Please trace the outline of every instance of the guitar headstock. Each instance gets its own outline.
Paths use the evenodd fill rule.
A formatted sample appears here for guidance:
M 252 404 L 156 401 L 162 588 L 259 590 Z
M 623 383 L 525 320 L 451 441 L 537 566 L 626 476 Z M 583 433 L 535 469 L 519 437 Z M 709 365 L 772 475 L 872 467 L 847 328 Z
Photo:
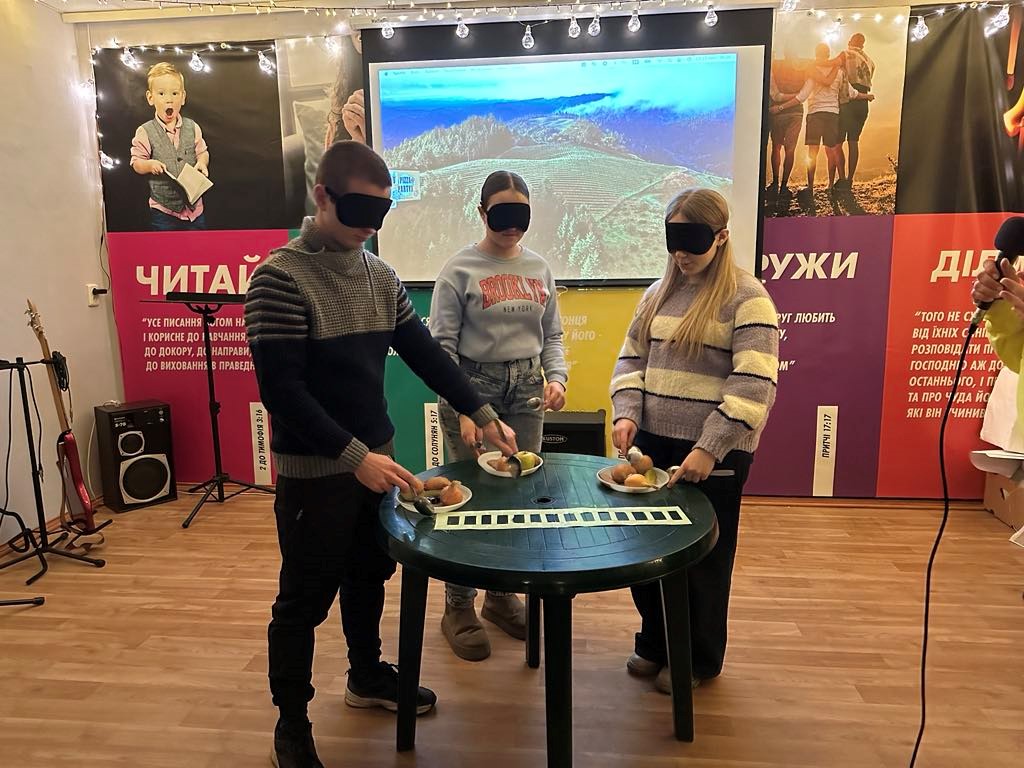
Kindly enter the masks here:
M 49 358 L 51 355 L 48 343 L 44 331 L 40 312 L 32 301 L 28 299 L 25 313 L 29 318 L 28 324 L 36 335 L 38 341 L 44 358 Z
M 38 337 L 42 338 L 43 334 L 43 328 L 41 315 L 31 299 L 26 302 L 28 307 L 25 313 L 29 318 L 28 324 L 37 336 Z

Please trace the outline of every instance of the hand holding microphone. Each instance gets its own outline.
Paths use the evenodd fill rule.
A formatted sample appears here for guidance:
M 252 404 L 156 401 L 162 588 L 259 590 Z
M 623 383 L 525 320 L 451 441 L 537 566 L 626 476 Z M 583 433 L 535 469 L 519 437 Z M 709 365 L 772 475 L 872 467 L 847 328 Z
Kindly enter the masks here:
M 1024 286 L 1013 265 L 1019 255 L 1024 253 L 1024 217 L 1018 216 L 1006 219 L 1000 227 L 995 237 L 995 245 L 1000 252 L 995 260 L 986 261 L 972 289 L 972 299 L 978 308 L 972 320 L 972 325 L 978 325 L 994 301 L 1001 298 L 1011 303 L 1018 314 L 1024 319 Z
M 1021 277 L 1011 265 L 1008 259 L 1003 259 L 998 263 L 990 259 L 984 263 L 983 269 L 979 274 L 972 290 L 972 299 L 977 306 L 984 308 L 990 307 L 997 299 L 1003 299 L 1011 303 L 1018 312 L 1024 312 L 1024 285 L 1021 281 Z

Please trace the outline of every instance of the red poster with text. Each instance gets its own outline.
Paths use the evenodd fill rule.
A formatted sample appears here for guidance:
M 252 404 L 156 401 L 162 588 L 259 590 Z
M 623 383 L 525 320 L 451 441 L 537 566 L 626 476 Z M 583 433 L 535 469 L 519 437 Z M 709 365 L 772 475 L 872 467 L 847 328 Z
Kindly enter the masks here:
M 228 230 L 218 231 L 109 233 L 109 250 L 115 317 L 119 338 L 126 400 L 158 399 L 171 405 L 175 469 L 179 482 L 199 482 L 213 477 L 214 467 L 202 318 L 184 305 L 163 302 L 167 292 L 180 291 L 243 294 L 254 269 L 272 249 L 288 241 L 287 230 Z M 238 480 L 272 483 L 269 438 L 269 418 L 262 407 L 246 339 L 242 305 L 226 305 L 219 311 L 211 331 L 216 394 L 221 406 L 219 421 L 224 470 Z
M 974 311 L 969 295 L 973 279 L 984 259 L 994 257 L 993 238 L 1007 213 L 982 214 L 908 215 L 895 218 L 877 496 L 884 497 L 942 498 L 942 488 L 938 457 L 939 428 L 970 321 Z M 984 475 L 970 465 L 969 452 L 983 446 L 979 434 L 986 404 L 1000 365 L 981 328 L 970 344 L 959 389 L 946 432 L 946 464 L 951 498 L 974 499 L 982 497 Z

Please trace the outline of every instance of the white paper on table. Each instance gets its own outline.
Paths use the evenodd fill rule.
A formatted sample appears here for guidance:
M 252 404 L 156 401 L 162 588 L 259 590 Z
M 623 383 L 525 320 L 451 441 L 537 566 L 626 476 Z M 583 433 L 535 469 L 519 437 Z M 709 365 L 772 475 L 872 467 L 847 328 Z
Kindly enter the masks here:
M 1011 542 L 1019 546 L 1024 547 L 1024 527 L 1023 527 L 1009 538 Z
M 1019 375 L 1004 366 L 998 375 L 987 404 L 980 436 L 982 440 L 1006 450 L 1017 452 L 1024 452 L 1024 430 L 1014 429 L 1018 418 L 1016 397 Z

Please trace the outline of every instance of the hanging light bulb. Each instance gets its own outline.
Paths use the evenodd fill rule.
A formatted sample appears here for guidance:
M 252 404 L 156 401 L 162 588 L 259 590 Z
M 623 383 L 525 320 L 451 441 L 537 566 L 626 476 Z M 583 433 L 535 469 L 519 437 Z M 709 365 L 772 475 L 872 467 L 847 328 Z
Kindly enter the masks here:
M 199 52 L 194 51 L 191 57 L 189 62 L 189 66 L 192 70 L 196 72 L 200 72 L 204 70 L 204 64 L 198 53 Z
M 587 29 L 589 36 L 596 36 L 600 34 L 601 28 L 599 16 L 595 14 Z
M 841 32 L 841 18 L 837 18 L 829 27 L 823 35 L 823 41 L 830 44 L 835 42 L 839 39 Z
M 141 62 L 135 56 L 132 50 L 126 47 L 120 56 L 120 61 L 127 67 L 131 69 L 137 69 L 141 66 Z
M 568 31 L 568 36 L 573 39 L 575 39 L 579 37 L 581 33 L 581 29 L 574 14 L 571 18 L 571 22 Z
M 534 48 L 535 42 L 532 32 L 531 26 L 527 24 L 521 43 L 523 48 L 528 50 Z
M 118 161 L 101 150 L 99 158 L 101 167 L 106 170 L 110 170 L 116 167 Z
M 781 7 L 781 11 L 785 13 L 790 13 L 795 11 L 798 4 L 798 0 L 783 0 Z
M 390 39 L 394 37 L 395 31 L 393 26 L 390 21 L 385 21 L 381 29 L 381 36 L 385 39 Z
M 262 51 L 258 51 L 258 65 L 261 71 L 268 75 L 273 75 L 276 69 L 275 65 Z
M 916 23 L 912 29 L 910 34 L 913 41 L 919 41 L 925 38 L 929 33 L 929 29 L 925 21 L 923 16 L 918 16 Z
M 707 12 L 705 17 L 704 22 L 708 27 L 714 27 L 718 22 L 718 16 L 714 9 L 713 5 L 709 4 Z
M 461 39 L 465 39 L 469 34 L 469 29 L 463 20 L 462 14 L 460 12 L 457 16 L 457 20 L 456 35 Z
M 635 8 L 627 23 L 627 28 L 630 32 L 634 33 L 639 31 L 641 27 L 641 21 L 639 17 L 639 10 Z

